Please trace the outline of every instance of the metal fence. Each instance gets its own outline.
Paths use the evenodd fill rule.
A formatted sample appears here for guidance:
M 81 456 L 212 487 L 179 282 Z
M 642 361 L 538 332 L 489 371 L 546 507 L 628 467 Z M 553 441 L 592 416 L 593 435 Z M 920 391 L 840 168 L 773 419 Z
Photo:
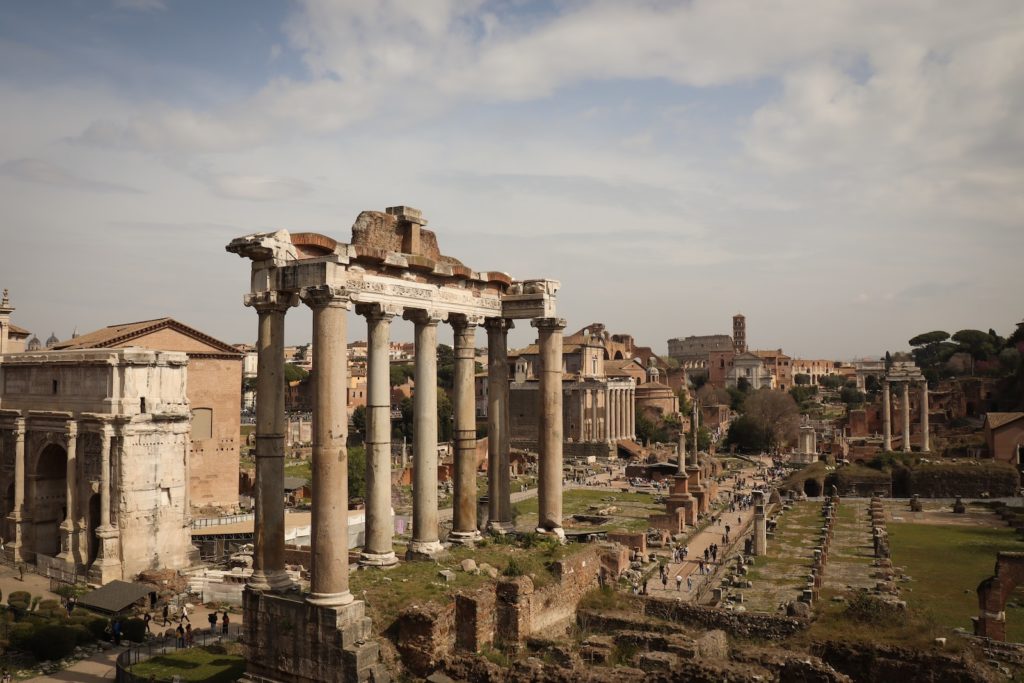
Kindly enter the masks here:
M 116 658 L 116 683 L 172 683 L 171 678 L 163 678 L 133 673 L 136 665 L 157 656 L 178 652 L 190 648 L 176 637 L 157 636 L 142 644 L 132 645 Z M 212 629 L 192 629 L 193 641 L 191 647 L 199 647 L 240 640 L 243 632 L 243 626 L 239 624 L 229 624 L 228 632 L 224 634 L 220 625 Z

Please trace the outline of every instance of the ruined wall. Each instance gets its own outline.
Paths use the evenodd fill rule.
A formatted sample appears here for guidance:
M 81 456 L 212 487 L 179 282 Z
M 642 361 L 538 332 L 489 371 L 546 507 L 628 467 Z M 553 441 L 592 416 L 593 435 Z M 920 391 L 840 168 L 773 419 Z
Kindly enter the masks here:
M 198 409 L 212 410 L 212 431 L 208 434 L 192 433 L 189 473 L 190 502 L 193 507 L 214 506 L 232 509 L 238 506 L 238 487 L 237 474 L 239 466 L 241 359 L 233 360 L 205 358 L 191 358 L 189 362 L 187 392 L 193 414 Z
M 642 603 L 644 615 L 684 623 L 690 626 L 707 630 L 720 629 L 733 636 L 739 637 L 772 640 L 784 639 L 810 626 L 808 621 L 790 617 L 742 612 L 738 612 L 657 598 L 643 598 Z
M 404 665 L 413 673 L 419 676 L 425 676 L 435 669 L 443 657 L 453 649 L 455 642 L 455 602 L 450 602 L 444 605 L 433 603 L 412 606 L 403 610 L 396 621 L 398 628 L 397 646 Z
M 577 607 L 584 594 L 598 587 L 598 576 L 600 564 L 598 548 L 592 548 L 587 551 L 556 563 L 554 572 L 558 578 L 557 582 L 534 592 L 530 605 L 531 616 L 529 633 L 536 633 L 568 623 L 574 619 Z
M 909 472 L 907 482 L 909 495 L 917 494 L 923 497 L 940 497 L 944 498 L 957 496 L 976 497 L 986 494 L 992 497 L 1007 497 L 1015 495 L 1020 486 L 1020 476 L 1015 467 L 1007 463 L 991 462 L 971 462 L 962 464 L 924 464 L 916 466 Z

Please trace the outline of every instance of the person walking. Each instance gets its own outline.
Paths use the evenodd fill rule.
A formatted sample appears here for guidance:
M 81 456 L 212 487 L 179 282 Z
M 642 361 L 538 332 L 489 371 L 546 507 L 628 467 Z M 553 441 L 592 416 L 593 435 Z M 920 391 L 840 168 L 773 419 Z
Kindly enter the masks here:
M 687 590 L 688 592 L 692 591 L 693 584 L 692 577 L 688 575 L 687 580 Z
M 188 616 L 188 604 L 183 602 L 181 606 L 181 615 L 179 623 L 183 623 L 187 621 L 190 625 L 191 624 L 190 620 Z
M 229 631 L 229 613 L 225 610 L 222 617 L 222 634 L 228 635 Z
M 663 590 L 667 590 L 667 584 L 668 582 L 667 573 L 662 572 L 661 581 L 663 585 Z
M 215 611 L 212 611 L 208 616 L 208 620 L 210 627 L 210 632 L 212 635 L 215 631 L 217 622 L 217 615 Z
M 165 603 L 162 610 L 163 624 L 165 626 L 167 626 L 169 621 L 168 616 L 169 618 L 169 605 Z
M 148 634 L 151 633 L 151 622 L 152 618 L 149 612 L 145 612 L 143 619 L 145 628 L 145 632 Z
M 180 623 L 175 630 L 177 643 L 177 648 L 184 648 L 185 644 L 185 631 L 182 625 Z
M 676 575 L 677 591 L 680 591 L 681 589 L 682 580 L 682 576 L 678 574 Z
M 185 634 L 186 643 L 186 647 L 192 647 L 194 643 L 194 633 L 192 628 L 191 623 L 186 625 Z

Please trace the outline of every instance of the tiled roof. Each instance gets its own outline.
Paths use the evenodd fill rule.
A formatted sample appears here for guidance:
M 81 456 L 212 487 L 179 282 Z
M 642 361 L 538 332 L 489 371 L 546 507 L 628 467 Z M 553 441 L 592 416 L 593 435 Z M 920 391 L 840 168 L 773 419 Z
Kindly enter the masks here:
M 218 349 L 221 353 L 241 355 L 236 348 L 207 335 L 172 318 L 166 317 L 157 319 L 112 325 L 54 345 L 53 350 L 109 348 L 126 343 L 161 329 L 170 328 L 201 341 Z
M 9 331 L 12 333 L 23 336 L 30 336 L 31 332 L 12 323 L 8 327 Z
M 1015 421 L 1024 417 L 1024 412 L 989 412 L 985 417 L 990 429 L 995 429 Z

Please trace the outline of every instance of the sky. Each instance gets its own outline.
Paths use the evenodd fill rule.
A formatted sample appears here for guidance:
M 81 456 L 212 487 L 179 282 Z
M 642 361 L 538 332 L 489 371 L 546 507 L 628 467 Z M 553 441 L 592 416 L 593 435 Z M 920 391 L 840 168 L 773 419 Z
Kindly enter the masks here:
M 876 357 L 923 331 L 991 327 L 1005 335 L 1024 317 L 1024 4 L 1017 0 L 687 0 L 504 0 L 300 0 L 12 0 L 0 10 L 0 286 L 10 289 L 15 323 L 44 337 L 169 315 L 230 343 L 254 341 L 257 315 L 242 306 L 249 264 L 223 249 L 233 236 L 280 229 L 320 232 L 346 242 L 359 211 L 404 204 L 422 209 L 444 252 L 477 269 L 560 280 L 559 311 L 571 331 L 596 321 L 664 354 L 669 337 L 730 332 L 733 313 L 746 314 L 749 345 L 812 358 Z M 288 342 L 311 338 L 308 309 L 288 314 Z M 531 342 L 535 331 L 521 322 L 510 338 L 515 347 Z M 411 323 L 393 325 L 395 339 L 411 340 Z M 349 338 L 365 338 L 365 326 L 352 315 Z

